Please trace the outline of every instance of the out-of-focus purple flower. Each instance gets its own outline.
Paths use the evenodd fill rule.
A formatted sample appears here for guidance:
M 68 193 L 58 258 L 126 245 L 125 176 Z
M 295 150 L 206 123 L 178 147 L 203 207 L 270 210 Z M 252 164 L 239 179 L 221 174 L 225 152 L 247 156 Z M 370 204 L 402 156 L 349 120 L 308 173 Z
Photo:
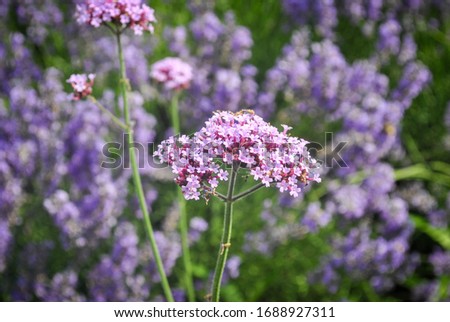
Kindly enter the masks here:
M 165 88 L 169 90 L 175 90 L 185 89 L 189 87 L 193 76 L 192 73 L 192 67 L 180 59 L 175 57 L 167 57 L 157 62 L 152 65 L 151 73 L 150 76 L 158 82 L 163 83 Z
M 446 110 L 444 118 L 444 123 L 449 132 L 450 132 L 450 100 L 447 104 Z
M 0 272 L 3 272 L 6 267 L 7 261 L 7 255 L 12 238 L 13 237 L 9 229 L 9 225 L 7 221 L 2 218 L 0 220 Z
M 26 29 L 27 38 L 32 42 L 38 44 L 42 44 L 47 37 L 53 30 L 61 28 L 64 21 L 64 15 L 58 4 L 58 2 L 53 0 L 42 0 L 38 1 L 30 0 L 22 0 L 22 1 L 15 3 L 15 12 L 17 13 L 17 17 L 19 21 Z
M 429 281 L 423 282 L 418 285 L 414 287 L 413 291 L 412 298 L 415 301 L 432 301 L 434 300 L 439 289 L 439 283 L 438 279 L 433 281 Z
M 102 1 L 90 0 L 86 0 L 76 6 L 76 19 L 79 24 L 87 24 L 97 28 L 105 24 L 111 23 L 123 28 L 129 28 L 133 30 L 136 35 L 141 35 L 145 30 L 153 33 L 154 29 L 153 23 L 155 23 L 156 19 L 154 15 L 154 10 L 139 0 L 106 0 Z
M 379 38 L 377 46 L 379 51 L 387 52 L 393 55 L 399 54 L 401 41 L 400 40 L 401 27 L 399 23 L 394 19 L 390 19 L 382 24 L 379 29 Z
M 411 62 L 406 65 L 402 77 L 397 87 L 392 94 L 393 99 L 398 100 L 401 104 L 404 109 L 410 106 L 413 99 L 421 92 L 425 85 L 431 81 L 432 76 L 429 70 L 423 65 L 415 62 Z
M 77 290 L 78 279 L 78 275 L 72 270 L 62 272 L 58 273 L 53 277 L 51 281 L 48 281 L 44 275 L 39 275 L 35 285 L 36 290 L 36 294 L 41 300 L 53 302 L 62 301 L 84 301 L 85 297 L 79 294 Z
M 181 254 L 181 249 L 180 240 L 178 234 L 171 232 L 172 233 L 166 232 L 156 231 L 155 236 L 156 242 L 160 250 L 164 269 L 167 275 L 170 275 L 174 267 L 177 260 Z M 156 265 L 151 254 L 152 259 L 149 266 L 151 275 L 154 282 L 160 282 L 160 277 L 156 269 Z
M 394 176 L 394 170 L 390 164 L 384 163 L 380 163 L 375 164 L 372 168 L 365 169 L 367 174 L 364 180 L 362 185 L 362 189 L 371 193 L 370 197 L 368 200 L 368 202 L 373 209 L 380 209 L 385 203 L 385 195 L 392 191 L 395 185 Z
M 251 36 L 251 32 L 246 28 L 241 26 L 236 28 L 236 29 L 232 35 L 231 42 L 231 50 L 232 52 L 238 60 L 243 61 L 247 60 L 247 59 L 251 58 L 251 51 L 249 50 L 253 45 L 253 41 Z
M 284 11 L 294 19 L 298 24 L 312 23 L 322 35 L 329 37 L 333 36 L 333 30 L 337 23 L 337 12 L 334 0 L 284 0 L 283 5 Z
M 409 220 L 408 213 L 408 208 L 407 204 L 403 199 L 399 198 L 390 198 L 389 201 L 384 203 L 384 206 L 380 207 L 382 208 L 380 214 L 382 219 L 385 223 L 385 230 L 383 235 L 387 235 L 392 232 L 402 228 L 406 226 Z
M 148 283 L 143 275 L 136 271 L 140 260 L 140 251 L 138 247 L 138 238 L 134 227 L 131 223 L 125 222 L 121 222 L 114 233 L 114 239 L 115 243 L 110 255 L 104 255 L 100 261 L 89 274 L 89 292 L 92 299 L 96 301 L 143 301 L 148 298 L 150 289 Z
M 448 210 L 442 209 L 435 209 L 427 213 L 427 217 L 430 223 L 434 226 L 440 228 L 446 228 L 449 226 L 450 220 L 450 213 Z
M 368 202 L 368 197 L 367 192 L 362 189 L 357 185 L 345 185 L 337 188 L 333 195 L 336 206 L 336 210 L 343 215 L 346 219 L 354 219 L 361 218 L 365 213 Z
M 11 296 L 14 301 L 31 301 L 35 293 L 39 280 L 40 276 L 46 276 L 48 273 L 48 261 L 51 254 L 55 249 L 54 242 L 46 240 L 48 241 L 30 243 L 26 244 L 23 250 L 18 253 L 17 260 L 19 264 L 17 267 L 17 271 L 19 276 L 16 281 L 12 282 L 10 286 L 11 292 Z
M 72 88 L 73 88 L 74 92 L 70 98 L 76 101 L 84 98 L 88 96 L 92 93 L 92 88 L 94 84 L 95 74 L 88 74 L 90 75 L 82 74 L 74 74 L 70 76 L 70 77 L 67 81 L 67 83 L 71 84 Z
M 317 232 L 320 228 L 325 226 L 331 221 L 332 215 L 329 211 L 321 209 L 320 204 L 316 202 L 309 204 L 301 221 L 302 224 L 307 227 L 310 232 Z
M 397 189 L 396 193 L 404 200 L 409 204 L 411 209 L 425 213 L 429 213 L 437 208 L 437 202 L 433 196 L 427 191 L 422 183 L 417 182 L 413 182 L 407 186 Z
M 7 15 L 9 11 L 9 7 L 11 0 L 5 0 L 0 3 L 0 17 L 5 18 Z
M 208 226 L 208 224 L 203 218 L 199 217 L 194 217 L 190 220 L 189 241 L 192 243 L 198 241 L 202 233 L 207 230 Z
M 229 280 L 230 279 L 234 279 L 238 277 L 239 277 L 240 273 L 241 258 L 238 256 L 232 256 L 227 260 L 223 274 L 222 281 L 223 284 L 226 284 Z
M 347 236 L 343 237 L 339 237 L 334 240 L 334 251 L 324 266 L 315 274 L 314 279 L 319 279 L 324 285 L 328 285 L 327 276 L 332 272 L 336 272 L 342 270 L 351 275 L 353 280 L 363 280 L 370 279 L 371 284 L 377 291 L 382 292 L 391 289 L 395 282 L 404 280 L 417 265 L 417 261 L 408 261 L 408 252 L 409 244 L 407 239 L 410 235 L 405 235 L 397 238 L 389 239 L 382 237 L 373 238 L 371 235 L 371 230 L 365 223 L 350 230 Z M 340 277 L 335 273 L 332 274 L 335 283 L 339 283 Z M 330 291 L 336 290 L 335 286 Z
M 14 85 L 19 85 L 25 87 L 29 86 L 32 81 L 41 80 L 42 74 L 37 66 L 33 61 L 31 52 L 27 47 L 26 39 L 22 33 L 12 32 L 7 39 L 0 41 L 0 91 L 5 94 L 9 92 Z M 20 82 L 16 81 L 20 78 Z
M 280 132 L 274 127 L 270 125 L 252 111 L 243 111 L 238 113 L 222 112 L 217 112 L 207 121 L 205 126 L 191 138 L 184 135 L 179 138 L 171 137 L 160 144 L 155 154 L 162 162 L 166 162 L 172 166 L 173 172 L 178 175 L 175 180 L 177 184 L 181 186 L 185 199 L 197 199 L 201 197 L 208 198 L 218 185 L 218 180 L 227 181 L 227 176 L 221 175 L 224 171 L 215 160 L 220 159 L 226 164 L 231 165 L 236 162 L 249 169 L 255 180 L 260 181 L 268 188 L 273 183 L 281 192 L 288 191 L 291 196 L 298 197 L 303 187 L 311 181 L 321 182 L 317 169 L 319 165 L 315 159 L 311 158 L 306 148 L 307 141 L 293 137 L 288 134 L 290 127 L 283 125 L 284 130 Z
M 216 71 L 215 78 L 215 82 L 214 95 L 212 101 L 216 106 L 223 106 L 224 108 L 230 106 L 236 106 L 242 98 L 238 95 L 236 93 L 241 87 L 242 82 L 239 73 L 233 70 L 227 69 L 220 69 Z
M 400 63 L 404 64 L 409 62 L 415 59 L 416 57 L 417 50 L 417 46 L 412 35 L 408 34 L 403 37 L 403 39 L 400 52 L 398 58 Z
M 225 29 L 223 25 L 217 17 L 211 12 L 207 12 L 203 14 L 191 24 L 191 28 L 194 37 L 197 41 L 201 41 L 214 42 L 224 33 Z
M 429 261 L 433 267 L 434 274 L 438 277 L 440 277 L 444 275 L 448 275 L 450 272 L 450 252 L 446 251 L 439 250 L 435 250 L 429 257 Z

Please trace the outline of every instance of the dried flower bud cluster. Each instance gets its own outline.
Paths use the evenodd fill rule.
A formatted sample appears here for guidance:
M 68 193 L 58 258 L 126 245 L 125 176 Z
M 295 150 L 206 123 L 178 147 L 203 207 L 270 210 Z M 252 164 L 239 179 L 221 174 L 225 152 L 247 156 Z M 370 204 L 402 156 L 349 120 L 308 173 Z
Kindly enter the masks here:
M 175 57 L 168 57 L 153 64 L 151 71 L 151 77 L 157 81 L 164 84 L 164 87 L 169 90 L 178 89 L 184 89 L 188 88 L 192 79 L 192 67 L 180 59 Z
M 76 101 L 81 99 L 91 94 L 92 92 L 92 87 L 94 84 L 95 74 L 88 74 L 90 75 L 82 74 L 74 74 L 70 76 L 66 83 L 70 83 L 73 87 L 74 93 L 72 93 L 71 98 Z
M 255 180 L 260 181 L 268 187 L 274 184 L 281 192 L 288 191 L 291 196 L 297 197 L 305 185 L 312 181 L 320 182 L 320 177 L 316 171 L 319 165 L 309 154 L 306 148 L 307 141 L 291 136 L 287 133 L 290 128 L 283 124 L 284 131 L 280 131 L 266 122 L 252 111 L 244 110 L 236 113 L 228 112 L 217 112 L 206 122 L 205 126 L 191 137 L 184 135 L 178 138 L 171 137 L 160 144 L 155 154 L 161 161 L 169 164 L 176 175 L 175 181 L 181 188 L 186 199 L 193 199 L 197 200 L 201 197 L 208 198 L 221 181 L 228 181 L 228 172 L 221 167 L 238 163 L 240 167 L 248 169 Z
M 141 0 L 87 0 L 82 3 L 77 5 L 76 12 L 76 18 L 78 23 L 91 25 L 97 28 L 106 23 L 113 23 L 122 27 L 132 29 L 136 35 L 141 35 L 145 30 L 153 33 L 154 29 L 153 25 L 156 21 L 153 9 L 145 4 L 141 4 Z

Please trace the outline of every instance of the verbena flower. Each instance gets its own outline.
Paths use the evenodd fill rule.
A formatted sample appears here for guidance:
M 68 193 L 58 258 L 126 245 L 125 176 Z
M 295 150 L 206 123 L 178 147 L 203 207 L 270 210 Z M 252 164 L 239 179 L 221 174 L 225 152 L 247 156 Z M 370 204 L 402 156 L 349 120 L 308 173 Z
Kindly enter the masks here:
M 82 74 L 74 74 L 70 76 L 66 83 L 70 83 L 73 88 L 74 92 L 71 97 L 72 99 L 76 101 L 81 99 L 91 94 L 92 92 L 92 87 L 94 83 L 95 75 L 96 74 L 88 74 L 90 75 Z
M 142 35 L 143 31 L 148 31 L 153 33 L 154 29 L 153 25 L 156 21 L 153 9 L 145 4 L 141 4 L 141 0 L 87 0 L 82 3 L 77 5 L 76 10 L 76 19 L 79 24 L 87 24 L 97 28 L 106 23 L 113 23 L 124 28 L 129 28 L 133 30 L 136 35 Z
M 192 136 L 171 137 L 160 144 L 155 154 L 161 161 L 169 164 L 176 175 L 175 181 L 181 188 L 186 199 L 193 199 L 197 200 L 201 197 L 208 198 L 221 181 L 228 181 L 227 172 L 221 167 L 238 162 L 241 168 L 247 168 L 255 180 L 260 181 L 266 186 L 274 185 L 282 192 L 287 191 L 292 196 L 297 197 L 305 185 L 312 181 L 320 182 L 319 175 L 316 171 L 319 166 L 315 159 L 311 158 L 306 148 L 307 141 L 291 136 L 286 132 L 291 128 L 283 124 L 284 130 L 281 132 L 253 112 L 244 110 L 237 113 L 227 112 L 217 112 L 208 120 L 203 128 Z
M 151 71 L 151 77 L 157 81 L 164 84 L 164 87 L 169 90 L 178 89 L 183 89 L 188 88 L 192 79 L 192 67 L 188 64 L 178 58 L 172 57 L 168 57 L 153 64 Z

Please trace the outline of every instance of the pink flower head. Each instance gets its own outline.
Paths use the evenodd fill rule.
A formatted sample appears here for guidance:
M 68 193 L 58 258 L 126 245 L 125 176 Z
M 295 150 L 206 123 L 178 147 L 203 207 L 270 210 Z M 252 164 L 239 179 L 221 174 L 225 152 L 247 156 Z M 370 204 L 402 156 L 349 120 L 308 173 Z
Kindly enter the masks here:
M 166 89 L 170 90 L 177 89 L 183 89 L 188 88 L 192 79 L 192 67 L 188 64 L 178 58 L 172 57 L 168 57 L 153 64 L 151 71 L 151 77 L 157 81 L 163 83 Z
M 72 85 L 74 92 L 71 97 L 74 100 L 78 100 L 83 98 L 91 94 L 92 92 L 92 87 L 94 84 L 95 74 L 88 74 L 90 75 L 82 74 L 74 74 L 70 76 L 66 83 L 70 83 Z
M 145 30 L 153 33 L 154 29 L 153 25 L 156 21 L 153 9 L 145 4 L 141 4 L 142 0 L 86 0 L 76 6 L 76 19 L 78 23 L 91 25 L 97 28 L 106 23 L 112 23 L 123 28 L 129 28 L 133 30 L 136 35 L 141 35 Z
M 256 181 L 260 181 L 267 186 L 275 186 L 282 192 L 289 192 L 291 196 L 297 197 L 305 185 L 312 181 L 321 182 L 318 172 L 319 164 L 309 154 L 306 147 L 307 141 L 291 136 L 287 133 L 289 128 L 285 126 L 283 132 L 272 126 L 252 111 L 245 110 L 237 113 L 227 112 L 217 112 L 208 120 L 203 128 L 192 136 L 189 140 L 172 137 L 162 142 L 155 153 L 160 160 L 169 164 L 176 175 L 175 182 L 181 187 L 186 199 L 208 198 L 220 181 L 227 181 L 228 177 L 222 168 L 235 164 L 239 164 L 240 168 L 246 168 Z

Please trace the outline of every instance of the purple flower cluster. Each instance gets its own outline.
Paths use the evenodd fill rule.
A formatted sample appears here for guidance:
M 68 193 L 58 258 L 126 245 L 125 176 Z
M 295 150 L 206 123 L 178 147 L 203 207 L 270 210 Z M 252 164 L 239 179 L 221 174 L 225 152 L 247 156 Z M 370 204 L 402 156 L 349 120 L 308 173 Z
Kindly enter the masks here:
M 317 131 L 326 131 L 329 124 L 341 124 L 340 130 L 335 132 L 335 140 L 347 143 L 341 155 L 346 164 L 335 168 L 327 168 L 327 177 L 336 179 L 328 183 L 325 195 L 320 202 L 311 203 L 305 207 L 298 203 L 285 203 L 280 196 L 280 206 L 295 210 L 300 209 L 302 218 L 297 222 L 287 222 L 277 214 L 287 211 L 273 205 L 264 211 L 265 229 L 247 234 L 248 246 L 261 252 L 273 251 L 283 238 L 298 238 L 309 231 L 314 232 L 330 222 L 332 218 L 339 218 L 339 229 L 330 236 L 333 249 L 313 276 L 334 292 L 338 290 L 344 274 L 349 274 L 356 279 L 369 280 L 374 289 L 381 293 L 390 289 L 410 275 L 418 264 L 418 257 L 409 247 L 413 229 L 408 214 L 408 202 L 396 196 L 393 167 L 384 161 L 399 151 L 399 136 L 403 114 L 413 100 L 430 80 L 430 72 L 421 64 L 413 60 L 415 56 L 414 46 L 409 47 L 410 54 L 404 50 L 399 39 L 389 39 L 389 33 L 398 38 L 398 29 L 386 27 L 384 43 L 379 42 L 380 51 L 394 55 L 404 52 L 403 76 L 395 87 L 391 88 L 388 77 L 379 71 L 384 62 L 379 54 L 369 59 L 349 63 L 335 43 L 329 38 L 312 43 L 310 33 L 304 29 L 294 33 L 290 44 L 286 46 L 274 67 L 267 72 L 264 88 L 266 98 L 264 108 L 271 110 L 279 109 L 280 101 L 289 108 L 282 111 L 279 116 L 291 119 L 297 116 L 308 117 Z M 281 237 L 273 238 L 275 231 L 280 232 Z
M 127 198 L 127 182 L 130 175 L 126 170 L 111 171 L 100 167 L 103 158 L 101 153 L 107 137 L 119 137 L 118 132 L 107 126 L 108 118 L 91 103 L 80 101 L 75 102 L 75 107 L 69 105 L 63 86 L 61 74 L 53 69 L 42 71 L 33 64 L 32 56 L 27 47 L 28 39 L 19 34 L 12 34 L 4 41 L 0 42 L 0 63 L 1 93 L 8 101 L 0 100 L 0 147 L 0 192 L 0 271 L 8 273 L 17 265 L 18 278 L 6 284 L 2 274 L 2 294 L 14 300 L 74 301 L 83 300 L 146 300 L 151 296 L 149 292 L 149 281 L 143 277 L 143 271 L 154 263 L 150 256 L 141 259 L 142 252 L 136 243 L 139 233 L 131 224 L 122 224 Z M 136 119 L 135 128 L 136 137 L 142 142 L 152 141 L 154 134 L 155 118 L 144 111 L 142 96 L 133 93 L 129 95 L 134 107 L 131 118 Z M 55 271 L 48 271 L 54 257 L 48 256 L 59 249 L 64 253 L 60 258 L 69 261 Z M 106 90 L 101 102 L 110 109 L 114 106 L 115 98 L 111 91 Z M 85 81 L 89 83 L 89 78 L 71 78 L 79 92 L 86 92 Z M 43 227 L 54 227 L 55 233 L 40 234 L 45 240 L 37 242 L 34 236 Z M 180 251 L 172 251 L 166 261 L 169 269 L 180 255 Z M 179 249 L 178 240 L 165 240 L 166 249 Z M 13 231 L 20 231 L 24 242 L 23 247 L 17 249 L 17 236 Z M 105 245 L 110 241 L 112 245 L 111 254 L 105 253 L 99 245 Z M 146 180 L 145 184 L 148 192 L 156 191 Z M 17 252 L 15 262 L 11 261 L 11 249 Z M 126 213 L 137 214 L 136 208 L 131 207 Z M 149 267 L 153 272 L 152 279 L 156 278 L 156 271 Z
M 148 298 L 150 291 L 148 282 L 143 274 L 136 271 L 140 262 L 140 251 L 138 245 L 138 238 L 134 227 L 131 223 L 121 222 L 116 229 L 114 238 L 115 242 L 110 255 L 104 255 L 96 266 L 90 272 L 89 280 L 90 296 L 96 301 L 139 301 Z
M 388 239 L 382 236 L 373 238 L 371 229 L 367 224 L 364 223 L 351 229 L 346 236 L 336 238 L 333 242 L 333 254 L 326 264 L 316 274 L 315 279 L 320 276 L 320 280 L 332 293 L 338 290 L 342 276 L 338 272 L 343 271 L 352 276 L 352 280 L 363 281 L 369 281 L 372 287 L 379 292 L 390 290 L 396 283 L 404 281 L 414 270 L 418 263 L 419 258 L 408 253 L 409 241 L 401 236 L 392 239 Z
M 47 276 L 43 275 L 39 275 L 36 284 L 35 288 L 36 296 L 41 299 L 47 301 L 53 302 L 62 301 L 86 301 L 85 297 L 79 294 L 77 290 L 78 282 L 79 282 L 77 273 L 72 270 L 68 270 L 55 274 L 50 281 Z
M 448 251 L 436 250 L 430 255 L 429 260 L 433 267 L 434 274 L 439 277 L 440 276 L 447 275 L 450 270 L 450 252 Z
M 286 129 L 281 133 L 249 113 L 217 113 L 203 129 L 192 137 L 170 138 L 163 147 L 173 155 L 164 155 L 176 170 L 177 180 L 188 198 L 207 197 L 228 174 L 223 167 L 237 161 L 257 180 L 286 192 L 277 199 L 264 202 L 260 225 L 245 233 L 244 252 L 256 251 L 265 256 L 277 257 L 277 247 L 299 238 L 307 247 L 309 234 L 318 233 L 322 242 L 330 245 L 330 252 L 312 272 L 310 280 L 325 284 L 331 293 L 343 291 L 349 278 L 357 284 L 369 283 L 379 295 L 406 286 L 414 291 L 416 300 L 448 300 L 443 283 L 449 268 L 449 253 L 440 248 L 422 253 L 420 264 L 414 240 L 418 235 L 408 213 L 418 214 L 432 228 L 447 229 L 450 221 L 450 194 L 438 198 L 436 184 L 397 181 L 393 165 L 409 165 L 410 161 L 401 144 L 402 119 L 415 98 L 431 80 L 430 72 L 417 60 L 417 27 L 432 24 L 435 31 L 442 19 L 431 21 L 425 13 L 436 7 L 443 16 L 449 11 L 448 1 L 310 0 L 283 0 L 284 9 L 298 23 L 311 25 L 311 35 L 303 29 L 296 29 L 260 88 L 256 80 L 257 68 L 249 64 L 253 42 L 250 30 L 237 24 L 231 12 L 222 19 L 213 12 L 213 1 L 191 2 L 193 21 L 188 25 L 165 29 L 169 50 L 193 68 L 194 72 L 181 68 L 183 77 L 166 75 L 171 88 L 189 87 L 179 101 L 186 124 L 193 127 L 217 109 L 236 111 L 243 107 L 253 108 L 261 115 L 292 123 L 302 118 L 302 125 L 314 127 L 314 133 L 335 129 L 335 140 L 348 142 L 341 155 L 349 167 L 327 169 L 327 184 L 305 196 L 299 192 L 309 180 L 319 180 L 311 159 L 301 150 L 306 142 L 290 137 Z M 98 167 L 103 160 L 101 150 L 106 142 L 119 139 L 119 133 L 91 103 L 79 101 L 70 104 L 62 86 L 62 74 L 51 68 L 44 70 L 41 66 L 58 65 L 63 70 L 96 70 L 95 82 L 105 93 L 99 100 L 109 109 L 122 110 L 108 80 L 116 78 L 117 54 L 113 38 L 78 26 L 64 18 L 72 15 L 69 9 L 77 2 L 79 23 L 93 26 L 108 25 L 117 29 L 130 28 L 137 34 L 153 30 L 154 12 L 140 0 L 116 1 L 75 1 L 62 5 L 53 0 L 0 2 L 0 16 L 5 22 L 0 27 L 0 298 L 8 300 L 76 301 L 87 300 L 137 301 L 160 299 L 152 284 L 159 280 L 151 252 L 139 239 L 144 231 L 131 223 L 140 215 L 136 200 L 128 200 L 128 170 L 108 170 Z M 151 142 L 155 139 L 157 120 L 146 111 L 146 103 L 162 93 L 151 88 L 149 57 L 157 40 L 122 35 L 127 72 L 133 88 L 138 88 L 143 94 L 129 93 L 137 142 Z M 164 198 L 157 198 L 163 171 L 141 168 L 149 208 L 156 199 L 158 207 L 153 206 L 157 239 L 166 272 L 172 274 L 181 254 L 179 235 L 175 232 L 178 224 L 178 208 L 163 209 Z M 374 42 L 377 52 L 363 59 L 349 60 L 341 49 L 340 19 L 348 19 Z M 190 220 L 189 240 L 193 248 L 197 241 L 208 243 L 203 233 L 210 226 L 200 215 Z M 90 94 L 93 79 L 78 75 L 69 82 L 75 88 L 74 99 Z M 232 279 L 239 275 L 240 257 L 232 257 L 224 273 Z M 450 106 L 444 119 L 450 134 Z M 448 133 L 443 139 L 444 148 L 450 149 Z M 174 288 L 176 299 L 183 299 L 184 293 Z M 421 247 L 437 244 L 434 240 L 425 240 Z M 69 43 L 59 42 L 60 36 L 73 39 Z M 204 158 L 210 152 L 219 160 Z M 288 155 L 293 151 L 298 154 L 292 161 Z M 391 71 L 399 80 L 388 79 Z M 190 73 L 193 80 L 184 81 Z
M 58 3 L 53 0 L 41 0 L 37 1 L 33 0 L 22 0 L 22 1 L 14 3 L 15 9 L 17 13 L 19 22 L 25 27 L 27 36 L 32 42 L 40 45 L 44 43 L 53 30 L 59 28 L 63 28 L 64 18 L 63 12 L 59 7 Z
M 86 97 L 89 96 L 92 92 L 92 88 L 94 84 L 95 75 L 93 74 L 85 75 L 87 74 L 74 74 L 70 76 L 70 77 L 67 81 L 67 83 L 71 84 L 72 88 L 73 88 L 74 92 L 71 96 L 71 99 L 76 101 Z
M 141 0 L 87 0 L 82 3 L 77 5 L 76 12 L 76 18 L 78 23 L 83 24 L 87 24 L 97 28 L 105 24 L 112 23 L 123 28 L 129 28 L 133 30 L 136 35 L 141 35 L 145 31 L 150 31 L 152 34 L 154 30 L 153 23 L 157 22 L 154 14 L 154 10 L 145 4 L 141 4 Z
M 184 89 L 188 88 L 193 77 L 192 68 L 190 65 L 182 61 L 181 59 L 173 57 L 167 57 L 153 64 L 150 75 L 154 79 L 158 82 L 164 84 L 165 89 L 170 90 L 177 90 Z
M 155 154 L 161 161 L 169 164 L 177 176 L 175 181 L 181 187 L 186 199 L 198 199 L 202 197 L 207 198 L 219 184 L 219 180 L 225 182 L 228 178 L 228 173 L 224 171 L 216 160 L 219 159 L 221 163 L 228 165 L 238 162 L 241 167 L 249 169 L 251 174 L 256 181 L 261 181 L 267 188 L 273 183 L 281 192 L 288 191 L 292 196 L 297 197 L 305 185 L 312 181 L 321 182 L 317 171 L 319 164 L 309 154 L 306 148 L 307 141 L 288 135 L 289 126 L 283 125 L 283 132 L 267 123 L 253 112 L 245 110 L 237 113 L 225 112 L 217 112 L 206 122 L 206 126 L 196 133 L 190 138 L 184 135 L 179 138 L 172 137 L 160 144 Z
M 307 114 L 318 124 L 320 119 L 329 122 L 342 121 L 343 129 L 338 135 L 338 140 L 351 143 L 347 153 L 348 159 L 353 160 L 353 166 L 363 166 L 377 162 L 396 146 L 398 140 L 399 126 L 405 110 L 430 80 L 430 73 L 422 64 L 414 62 L 409 63 L 404 67 L 403 75 L 397 87 L 390 91 L 388 77 L 379 72 L 377 63 L 371 60 L 365 60 L 348 63 L 337 46 L 327 39 L 320 42 L 311 42 L 308 32 L 302 31 L 294 33 L 290 45 L 286 46 L 275 67 L 268 71 L 265 87 L 267 95 L 266 108 L 275 110 L 276 98 L 281 95 L 292 110 L 289 117 L 294 117 L 300 113 Z
M 328 37 L 334 37 L 338 19 L 349 19 L 355 26 L 359 26 L 365 34 L 371 34 L 376 30 L 378 25 L 386 22 L 392 19 L 401 20 L 408 29 L 412 28 L 414 24 L 410 23 L 415 19 L 423 19 L 426 13 L 436 9 L 448 14 L 448 4 L 446 0 L 426 1 L 419 0 L 401 1 L 377 0 L 345 0 L 341 1 L 329 0 L 322 0 L 318 1 L 308 0 L 283 0 L 283 7 L 286 14 L 291 17 L 294 22 L 301 25 L 308 23 L 314 27 L 321 35 Z M 423 15 L 416 15 L 420 12 Z

